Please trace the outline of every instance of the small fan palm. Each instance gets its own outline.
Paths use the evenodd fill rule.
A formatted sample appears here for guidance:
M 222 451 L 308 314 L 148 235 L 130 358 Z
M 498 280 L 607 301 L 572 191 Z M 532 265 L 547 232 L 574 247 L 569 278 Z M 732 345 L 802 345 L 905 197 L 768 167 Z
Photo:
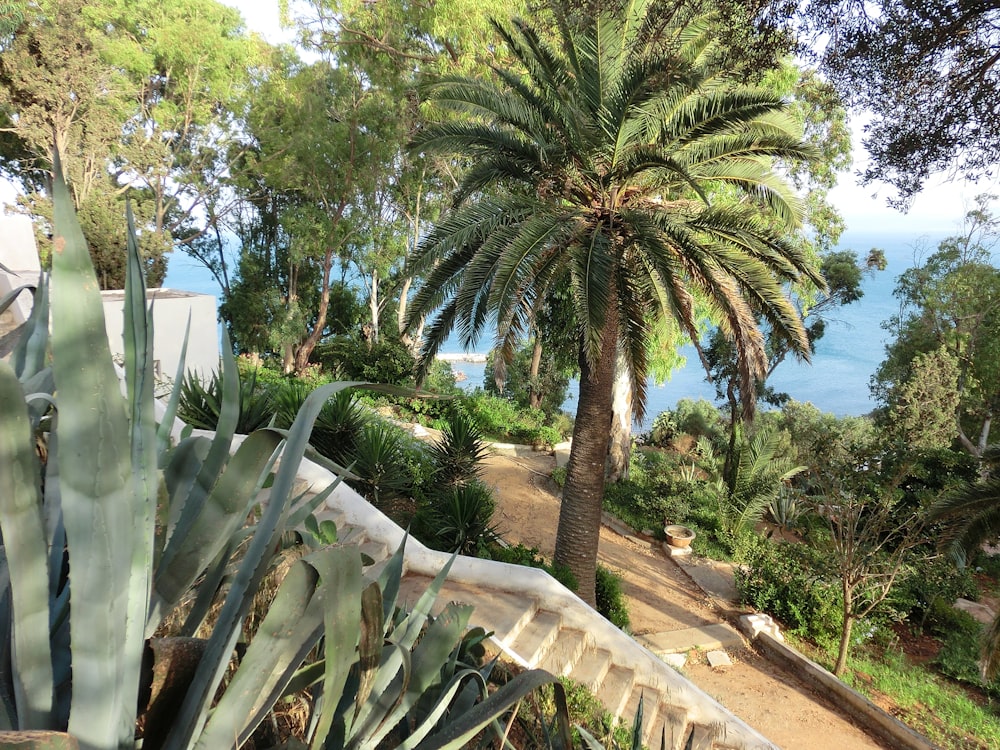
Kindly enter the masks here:
M 470 165 L 455 194 L 455 207 L 426 235 L 412 265 L 425 279 L 409 311 L 411 324 L 441 305 L 429 329 L 421 360 L 424 371 L 454 328 L 465 345 L 473 345 L 487 326 L 495 327 L 496 347 L 509 363 L 539 301 L 554 288 L 569 290 L 579 330 L 565 332 L 578 341 L 581 377 L 578 407 L 554 557 L 577 577 L 581 597 L 593 604 L 597 549 L 616 357 L 620 349 L 630 375 L 637 418 L 644 413 L 649 338 L 655 318 L 673 318 L 696 339 L 693 293 L 700 293 L 716 311 L 723 329 L 735 342 L 744 379 L 761 378 L 767 366 L 757 314 L 804 356 L 809 347 L 800 317 L 783 292 L 782 283 L 809 278 L 822 287 L 821 275 L 788 236 L 799 220 L 800 204 L 774 169 L 774 160 L 810 157 L 781 99 L 766 90 L 738 85 L 718 61 L 706 27 L 696 25 L 664 31 L 650 0 L 609 5 L 576 26 L 554 6 L 557 30 L 554 40 L 526 21 L 493 24 L 520 71 L 495 68 L 493 80 L 445 77 L 429 86 L 431 99 L 458 119 L 424 128 L 413 141 L 414 150 L 458 156 Z
M 443 431 L 442 438 L 430 447 L 430 454 L 435 466 L 434 470 L 433 481 L 436 486 L 443 489 L 450 489 L 474 481 L 480 477 L 482 470 L 481 464 L 488 454 L 488 446 L 481 432 L 473 419 L 463 411 L 455 410 L 450 417 Z
M 744 437 L 742 428 L 737 428 L 737 455 L 729 476 L 719 476 L 720 514 L 727 531 L 735 539 L 754 528 L 761 520 L 788 480 L 806 470 L 806 466 L 795 466 L 789 459 L 775 456 L 779 436 L 774 430 L 762 428 L 751 438 Z

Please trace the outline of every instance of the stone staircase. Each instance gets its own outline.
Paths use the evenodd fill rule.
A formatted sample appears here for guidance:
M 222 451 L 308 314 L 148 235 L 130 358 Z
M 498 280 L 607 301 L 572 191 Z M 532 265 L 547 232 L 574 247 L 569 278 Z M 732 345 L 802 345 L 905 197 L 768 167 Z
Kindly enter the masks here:
M 451 600 L 474 605 L 470 624 L 491 632 L 490 645 L 508 661 L 526 668 L 540 668 L 580 683 L 592 691 L 609 712 L 626 722 L 631 722 L 642 699 L 644 716 L 642 734 L 644 744 L 659 748 L 662 735 L 668 748 L 726 749 L 771 748 L 777 747 L 687 680 L 654 653 L 616 628 L 544 571 L 474 558 L 458 557 L 437 599 L 439 608 Z M 388 558 L 404 539 L 404 531 L 342 483 L 333 492 L 319 518 L 335 521 L 342 542 L 355 544 L 378 564 Z M 431 550 L 411 538 L 407 540 L 400 600 L 412 605 L 451 556 Z M 672 647 L 685 652 L 700 639 L 709 647 L 740 637 L 727 625 L 712 632 L 689 633 Z M 298 476 L 311 489 L 318 492 L 334 480 L 332 474 L 306 460 Z M 671 644 L 653 644 L 659 653 L 669 653 Z

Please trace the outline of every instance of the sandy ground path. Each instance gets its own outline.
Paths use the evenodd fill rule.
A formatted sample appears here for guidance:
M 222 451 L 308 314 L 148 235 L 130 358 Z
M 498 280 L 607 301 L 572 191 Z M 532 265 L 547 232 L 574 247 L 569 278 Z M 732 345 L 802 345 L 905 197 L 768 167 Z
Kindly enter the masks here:
M 734 664 L 714 669 L 708 666 L 703 657 L 693 653 L 681 673 L 779 746 L 791 750 L 859 750 L 884 747 L 838 712 L 835 706 L 789 673 L 781 670 L 748 647 L 727 650 Z M 602 563 L 623 576 L 633 631 L 636 635 L 664 632 L 720 622 L 725 617 L 673 560 L 651 544 L 638 543 L 605 527 L 601 531 L 599 557 Z M 550 477 L 555 458 L 542 453 L 519 457 L 493 456 L 485 462 L 484 481 L 496 489 L 497 509 L 494 519 L 505 540 L 537 548 L 549 559 L 553 554 L 560 501 Z

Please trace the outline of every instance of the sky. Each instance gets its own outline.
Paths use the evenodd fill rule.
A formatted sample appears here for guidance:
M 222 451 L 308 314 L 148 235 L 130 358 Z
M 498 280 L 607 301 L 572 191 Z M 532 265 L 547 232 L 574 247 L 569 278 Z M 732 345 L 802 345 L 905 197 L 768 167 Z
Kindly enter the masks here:
M 830 194 L 831 203 L 839 209 L 846 220 L 848 231 L 914 236 L 954 231 L 960 224 L 964 214 L 972 205 L 974 196 L 985 192 L 1000 193 L 1000 185 L 983 183 L 977 184 L 934 178 L 915 199 L 910 209 L 903 213 L 887 205 L 887 198 L 893 194 L 889 187 L 876 185 L 859 186 L 854 173 L 864 165 L 866 155 L 860 141 L 860 126 L 855 126 L 854 168 L 841 176 L 838 185 Z M 241 12 L 249 29 L 258 33 L 270 42 L 291 41 L 290 31 L 281 29 L 278 10 L 278 0 L 220 0 Z M 0 182 L 0 203 L 12 203 L 15 194 L 11 186 Z

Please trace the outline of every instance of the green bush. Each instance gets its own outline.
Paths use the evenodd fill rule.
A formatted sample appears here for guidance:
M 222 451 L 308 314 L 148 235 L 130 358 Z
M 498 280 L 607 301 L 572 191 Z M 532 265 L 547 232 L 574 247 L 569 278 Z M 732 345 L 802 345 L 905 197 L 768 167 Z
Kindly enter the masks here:
M 533 382 L 529 376 L 532 353 L 532 345 L 522 346 L 515 354 L 513 361 L 506 367 L 506 380 L 503 392 L 496 387 L 493 352 L 489 357 L 484 371 L 483 388 L 486 393 L 501 398 L 511 399 L 522 408 L 530 408 L 530 400 L 532 385 L 543 395 L 539 407 L 547 416 L 559 413 L 568 391 L 569 376 L 555 367 L 551 360 L 543 355 L 538 377 Z
M 1000 695 L 1000 690 L 995 682 L 991 687 L 982 681 L 980 670 L 981 645 L 984 627 L 969 614 L 942 602 L 935 605 L 934 609 L 942 610 L 937 617 L 939 624 L 936 630 L 941 638 L 941 647 L 932 664 L 943 674 L 954 679 L 988 690 L 995 695 Z M 946 607 L 950 612 L 944 613 Z
M 477 391 L 462 401 L 462 407 L 471 415 L 485 435 L 492 439 L 532 445 L 541 444 L 551 446 L 561 441 L 564 437 L 557 429 L 548 424 L 546 414 L 539 409 L 521 409 L 513 401 Z
M 319 363 L 325 372 L 340 379 L 353 380 L 392 385 L 414 386 L 415 359 L 407 346 L 397 338 L 383 335 L 373 344 L 358 336 L 343 336 L 332 339 L 316 347 L 312 355 L 312 361 Z
M 542 569 L 546 571 L 568 589 L 573 590 L 577 588 L 578 582 L 571 572 L 564 566 L 557 566 L 548 564 L 541 555 L 537 548 L 529 548 L 521 544 L 510 546 L 503 546 L 499 544 L 494 544 L 481 551 L 481 556 L 496 561 Z
M 678 401 L 673 413 L 673 419 L 678 432 L 687 434 L 695 438 L 706 437 L 714 444 L 721 445 L 727 433 L 727 428 L 720 412 L 712 403 L 705 399 L 694 400 L 685 398 Z
M 774 542 L 755 547 L 750 553 L 745 565 L 737 569 L 736 582 L 742 602 L 758 610 L 772 615 L 794 634 L 827 643 L 838 635 L 841 623 L 842 599 L 839 585 L 823 576 L 824 567 L 821 554 L 805 544 Z
M 630 619 L 624 594 L 622 590 L 622 580 L 618 575 L 598 564 L 596 571 L 596 608 L 599 613 L 623 631 L 627 631 L 630 625 Z

